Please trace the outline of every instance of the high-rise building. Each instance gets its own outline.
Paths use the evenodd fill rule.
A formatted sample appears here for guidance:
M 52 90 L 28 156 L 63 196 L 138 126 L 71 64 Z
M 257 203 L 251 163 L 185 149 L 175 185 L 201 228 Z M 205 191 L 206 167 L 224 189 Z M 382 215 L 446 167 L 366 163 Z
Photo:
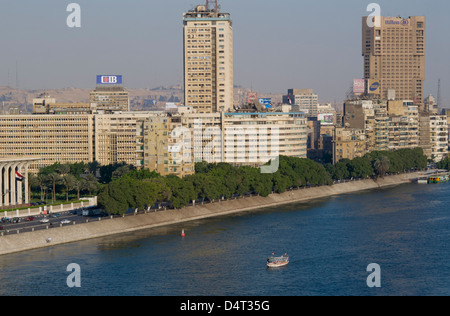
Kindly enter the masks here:
M 307 116 L 313 117 L 317 117 L 319 104 L 318 95 L 314 93 L 313 89 L 289 89 L 287 95 L 283 97 L 283 104 L 291 104 L 295 110 L 306 112 Z
M 207 5 L 199 5 L 193 10 L 183 14 L 184 32 L 184 101 L 186 106 L 192 106 L 199 113 L 228 112 L 233 109 L 233 30 L 231 17 L 229 13 L 223 13 L 219 12 L 218 7 L 210 8 L 207 2 Z
M 413 100 L 417 104 L 423 103 L 423 83 L 425 79 L 425 17 L 420 16 L 406 18 L 396 17 L 380 17 L 378 24 L 376 22 L 374 27 L 370 27 L 367 22 L 367 17 L 363 17 L 362 32 L 362 54 L 364 57 L 364 78 L 368 80 L 368 93 L 373 94 L 382 99 L 387 100 L 395 94 L 395 98 L 399 100 Z

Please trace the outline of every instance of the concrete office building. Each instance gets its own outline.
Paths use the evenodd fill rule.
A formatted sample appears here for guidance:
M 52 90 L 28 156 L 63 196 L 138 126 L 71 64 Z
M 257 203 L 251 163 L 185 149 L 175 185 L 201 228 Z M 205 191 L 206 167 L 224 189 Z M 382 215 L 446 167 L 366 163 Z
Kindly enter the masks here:
M 94 129 L 94 115 L 6 115 L 0 117 L 0 156 L 8 156 L 29 158 L 39 156 L 41 159 L 37 161 L 32 161 L 29 166 L 30 172 L 36 172 L 41 168 L 55 163 L 90 162 L 94 160 L 94 141 L 93 137 Z
M 10 115 L 0 116 L 0 156 L 34 157 L 39 156 L 40 160 L 30 162 L 29 171 L 34 173 L 38 172 L 40 168 L 57 163 L 91 162 L 96 161 L 103 165 L 124 162 L 135 166 L 139 168 L 143 166 L 144 155 L 143 142 L 143 125 L 145 120 L 155 113 L 149 112 L 126 112 L 119 114 L 45 115 Z
M 391 90 L 390 97 L 394 94 L 396 99 L 401 100 L 413 100 L 417 104 L 423 103 L 423 83 L 425 79 L 425 17 L 419 16 L 406 18 L 396 17 L 380 17 L 379 24 L 372 27 L 368 26 L 367 17 L 363 17 L 362 26 L 362 54 L 364 57 L 364 78 L 369 80 L 369 93 L 375 94 L 379 99 L 389 100 L 388 91 Z
M 111 112 L 118 111 L 130 111 L 129 93 L 125 90 L 123 86 L 104 86 L 98 85 L 97 88 L 90 93 L 90 102 L 92 110 L 97 111 Z
M 199 113 L 230 112 L 233 108 L 234 97 L 233 90 L 233 30 L 231 17 L 229 13 L 220 13 L 217 6 L 213 8 L 203 5 L 199 5 L 193 10 L 183 14 L 184 34 L 184 88 L 185 106 L 191 106 Z

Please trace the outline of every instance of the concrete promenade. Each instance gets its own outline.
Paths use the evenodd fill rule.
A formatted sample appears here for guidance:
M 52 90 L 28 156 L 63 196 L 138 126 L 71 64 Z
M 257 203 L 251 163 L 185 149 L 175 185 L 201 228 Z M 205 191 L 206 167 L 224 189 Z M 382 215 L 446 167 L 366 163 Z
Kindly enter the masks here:
M 84 207 L 95 206 L 97 203 L 96 198 L 90 198 L 82 199 L 89 202 L 83 202 L 83 201 L 67 204 L 55 205 L 51 205 L 46 207 L 47 212 L 53 213 L 62 212 L 67 212 L 71 210 L 78 209 Z M 39 207 L 23 209 L 17 210 L 19 209 L 0 210 L 0 217 L 7 217 L 11 218 L 18 217 L 22 217 L 35 216 L 42 215 L 44 211 L 44 206 Z
M 341 194 L 346 194 L 392 186 L 408 183 L 411 178 L 419 177 L 421 173 L 411 173 L 386 177 L 377 181 L 371 180 L 362 180 L 336 184 L 332 186 L 326 186 L 289 191 L 282 194 L 273 194 L 266 198 L 258 196 L 192 206 L 177 210 L 169 210 L 111 219 L 104 219 L 93 222 L 30 232 L 0 236 L 0 255 L 74 242 L 95 238 L 147 229 L 196 220 L 247 211 L 254 211 L 270 207 L 325 198 Z M 52 242 L 47 242 L 50 237 Z

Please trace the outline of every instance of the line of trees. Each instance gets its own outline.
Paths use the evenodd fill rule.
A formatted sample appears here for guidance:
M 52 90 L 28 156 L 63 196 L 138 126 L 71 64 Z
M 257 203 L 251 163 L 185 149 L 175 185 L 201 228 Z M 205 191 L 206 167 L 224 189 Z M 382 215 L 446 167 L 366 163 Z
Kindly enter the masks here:
M 280 156 L 279 170 L 273 174 L 262 174 L 259 168 L 246 166 L 236 167 L 226 163 L 211 164 L 204 162 L 196 163 L 196 173 L 181 179 L 175 176 L 162 177 L 158 174 L 144 170 L 135 170 L 105 186 L 98 196 L 99 205 L 107 212 L 111 214 L 122 214 L 131 208 L 143 209 L 160 202 L 169 203 L 172 208 L 180 208 L 188 205 L 193 201 L 208 201 L 231 198 L 248 194 L 257 194 L 263 196 L 267 196 L 273 192 L 282 193 L 291 188 L 310 186 L 331 185 L 332 181 L 327 171 L 322 165 L 311 160 Z
M 355 178 L 384 177 L 385 175 L 402 173 L 406 171 L 418 169 L 421 170 L 426 168 L 428 162 L 427 158 L 424 154 L 422 148 L 417 148 L 413 149 L 403 149 L 395 151 L 376 151 L 366 154 L 365 156 L 356 158 L 352 160 L 344 159 L 333 165 L 329 164 L 325 166 L 333 180 L 341 180 Z
M 135 167 L 124 163 L 119 163 L 101 166 L 96 162 L 86 164 L 82 162 L 81 163 L 63 164 L 58 163 L 45 167 L 41 168 L 37 174 L 29 173 L 29 190 L 30 194 L 38 195 L 41 201 L 45 201 L 48 197 L 55 203 L 57 194 L 65 194 L 65 201 L 69 201 L 69 193 L 77 193 L 77 199 L 80 199 L 81 192 L 90 196 L 98 194 L 104 185 L 110 183 L 113 179 L 117 179 L 135 169 Z
M 267 196 L 273 192 L 282 193 L 289 189 L 313 186 L 332 185 L 333 181 L 355 178 L 383 177 L 387 174 L 394 174 L 413 169 L 424 169 L 427 165 L 427 159 L 421 148 L 385 152 L 376 151 L 359 158 L 342 160 L 335 165 L 323 165 L 308 159 L 280 156 L 278 171 L 272 174 L 262 174 L 260 168 L 245 166 L 236 167 L 226 163 L 211 164 L 204 162 L 196 163 L 195 174 L 182 179 L 175 176 L 164 176 L 148 170 L 136 170 L 133 166 L 122 164 L 100 166 L 96 163 L 86 164 L 81 163 L 65 165 L 56 164 L 42 169 L 36 177 L 35 185 L 41 189 L 41 199 L 44 199 L 48 188 L 52 188 L 53 200 L 56 192 L 64 192 L 68 200 L 68 192 L 76 191 L 79 197 L 80 191 L 98 195 L 98 205 L 111 214 L 122 214 L 133 208 L 145 209 L 158 203 L 164 203 L 170 207 L 183 208 L 193 201 L 208 201 L 224 199 L 252 194 Z
M 442 169 L 450 170 L 450 159 L 449 157 L 445 157 L 445 158 L 436 164 L 437 168 Z

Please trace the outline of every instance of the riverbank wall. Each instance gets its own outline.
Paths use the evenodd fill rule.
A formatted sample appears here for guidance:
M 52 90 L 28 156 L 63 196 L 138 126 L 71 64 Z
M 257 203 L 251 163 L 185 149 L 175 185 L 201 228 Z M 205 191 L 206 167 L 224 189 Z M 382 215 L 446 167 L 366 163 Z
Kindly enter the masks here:
M 320 199 L 342 194 L 347 194 L 409 183 L 411 179 L 419 177 L 421 173 L 410 173 L 385 177 L 376 181 L 369 179 L 335 184 L 331 186 L 324 186 L 290 191 L 280 194 L 272 194 L 267 197 L 256 196 L 199 205 L 186 207 L 182 209 L 153 212 L 120 218 L 104 219 L 83 224 L 70 225 L 51 229 L 0 236 L 0 256 L 12 253 L 47 247 L 90 239 L 148 229 L 202 219 L 247 211 L 255 211 L 266 208 Z

